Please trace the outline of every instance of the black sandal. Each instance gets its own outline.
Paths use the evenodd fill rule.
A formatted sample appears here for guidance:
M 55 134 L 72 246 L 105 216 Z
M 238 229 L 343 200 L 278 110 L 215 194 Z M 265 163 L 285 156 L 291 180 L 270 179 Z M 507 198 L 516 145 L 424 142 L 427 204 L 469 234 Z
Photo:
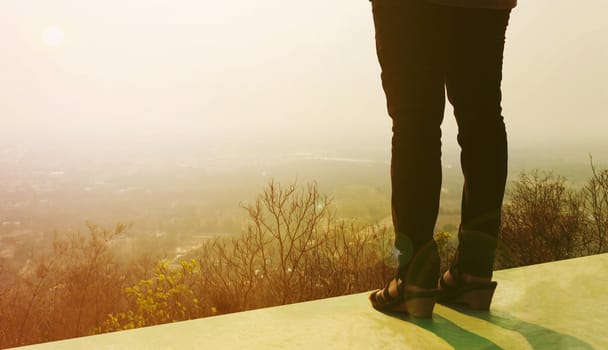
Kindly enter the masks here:
M 368 296 L 373 308 L 383 312 L 403 312 L 419 318 L 428 318 L 432 317 L 433 308 L 440 292 L 439 289 L 419 291 L 410 291 L 405 289 L 405 284 L 401 278 L 396 277 L 388 283 L 384 289 L 379 289 L 373 292 Z M 394 280 L 397 284 L 397 296 L 391 296 L 389 292 L 390 285 Z
M 497 285 L 496 281 L 465 283 L 462 279 L 462 277 L 456 268 L 455 270 L 450 269 L 450 273 L 455 283 L 454 285 L 448 285 L 443 276 L 443 274 L 439 280 L 439 285 L 441 293 L 437 301 L 443 304 L 458 304 L 465 305 L 476 310 L 489 310 L 492 299 Z

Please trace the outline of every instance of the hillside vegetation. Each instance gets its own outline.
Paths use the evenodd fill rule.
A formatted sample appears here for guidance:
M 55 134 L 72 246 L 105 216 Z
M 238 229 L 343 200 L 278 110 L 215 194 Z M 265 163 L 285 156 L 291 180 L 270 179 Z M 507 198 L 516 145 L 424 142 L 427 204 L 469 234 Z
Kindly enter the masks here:
M 17 269 L 6 264 L 0 266 L 0 347 L 9 347 L 153 325 L 367 291 L 382 286 L 392 274 L 396 263 L 392 244 L 393 232 L 386 225 L 362 223 L 340 217 L 330 198 L 319 192 L 316 183 L 283 185 L 270 181 L 252 204 L 241 205 L 248 218 L 240 235 L 201 240 L 196 248 L 176 258 L 140 253 L 125 259 L 125 237 L 130 227 L 122 224 L 110 229 L 91 224 L 86 231 L 57 234 L 50 253 L 32 251 L 27 264 Z M 608 252 L 608 170 L 596 169 L 592 164 L 592 176 L 581 188 L 571 188 L 563 177 L 540 171 L 522 174 L 510 188 L 504 207 L 500 242 L 496 265 L 498 269 Z M 454 251 L 453 232 L 436 231 L 444 269 Z

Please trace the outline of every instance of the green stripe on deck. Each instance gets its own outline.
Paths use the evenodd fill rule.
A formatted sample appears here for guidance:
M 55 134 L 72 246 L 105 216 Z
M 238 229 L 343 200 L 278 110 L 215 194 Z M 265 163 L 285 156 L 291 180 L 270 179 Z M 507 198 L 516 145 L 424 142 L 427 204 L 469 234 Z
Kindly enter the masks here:
M 608 349 L 608 333 L 605 328 L 608 323 L 608 254 L 599 255 L 495 272 L 498 285 L 491 312 L 474 312 L 470 310 L 437 305 L 433 320 L 415 319 L 405 315 L 380 313 L 370 307 L 365 293 L 176 323 L 23 347 L 18 349 L 44 350 L 57 349 L 65 350 L 126 349 L 363 349 L 519 349 Z

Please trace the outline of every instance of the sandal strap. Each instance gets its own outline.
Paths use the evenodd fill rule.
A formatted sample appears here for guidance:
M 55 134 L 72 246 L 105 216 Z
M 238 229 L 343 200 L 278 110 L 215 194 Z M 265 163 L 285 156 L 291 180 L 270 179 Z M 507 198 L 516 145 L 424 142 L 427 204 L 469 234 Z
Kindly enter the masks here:
M 477 282 L 465 283 L 463 280 L 459 270 L 450 266 L 450 273 L 455 283 L 452 286 L 447 283 L 442 275 L 439 280 L 439 284 L 442 291 L 442 294 L 439 300 L 448 301 L 457 297 L 463 294 L 472 290 L 486 290 L 495 289 L 497 285 L 496 281 L 481 282 Z
M 389 292 L 390 285 L 390 281 L 389 284 L 383 289 L 381 294 L 382 296 L 383 301 L 387 303 L 392 302 L 396 299 L 396 298 L 390 295 L 390 290 Z
M 391 302 L 393 301 L 397 301 L 401 302 L 405 299 L 421 298 L 430 297 L 436 297 L 440 293 L 439 289 L 425 290 L 413 291 L 415 290 L 407 290 L 403 279 L 399 277 L 395 277 L 382 291 L 382 295 L 384 299 Z M 397 285 L 397 296 L 390 295 L 389 291 L 390 285 L 394 280 Z
M 403 300 L 403 294 L 399 287 L 401 287 L 398 278 L 397 281 L 397 288 L 398 292 L 397 296 L 391 296 L 389 290 L 390 286 L 394 279 L 393 279 L 382 289 L 377 290 L 373 292 L 370 298 L 375 306 L 383 308 L 389 308 L 402 302 Z

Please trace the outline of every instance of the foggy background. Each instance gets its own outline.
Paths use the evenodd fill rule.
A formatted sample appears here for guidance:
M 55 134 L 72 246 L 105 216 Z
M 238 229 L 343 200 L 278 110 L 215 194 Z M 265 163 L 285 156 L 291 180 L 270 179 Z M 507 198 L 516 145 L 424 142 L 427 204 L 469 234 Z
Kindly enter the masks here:
M 370 2 L 362 0 L 316 0 L 304 2 L 270 0 L 260 3 L 247 0 L 221 1 L 69 1 L 20 1 L 0 2 L 2 57 L 0 61 L 0 146 L 15 151 L 62 155 L 77 153 L 106 158 L 160 153 L 177 156 L 185 153 L 206 156 L 228 151 L 245 157 L 250 153 L 326 152 L 358 157 L 373 153 L 388 158 L 390 130 L 375 52 Z M 560 2 L 546 0 L 522 1 L 512 14 L 505 52 L 503 90 L 503 107 L 512 149 L 581 148 L 581 157 L 594 150 L 606 150 L 605 133 L 608 127 L 605 109 L 608 74 L 608 25 L 604 18 L 608 10 L 606 1 Z M 444 149 L 456 150 L 455 123 L 448 107 L 444 124 Z M 44 42 L 45 32 L 51 25 L 63 31 L 62 42 L 53 46 Z

